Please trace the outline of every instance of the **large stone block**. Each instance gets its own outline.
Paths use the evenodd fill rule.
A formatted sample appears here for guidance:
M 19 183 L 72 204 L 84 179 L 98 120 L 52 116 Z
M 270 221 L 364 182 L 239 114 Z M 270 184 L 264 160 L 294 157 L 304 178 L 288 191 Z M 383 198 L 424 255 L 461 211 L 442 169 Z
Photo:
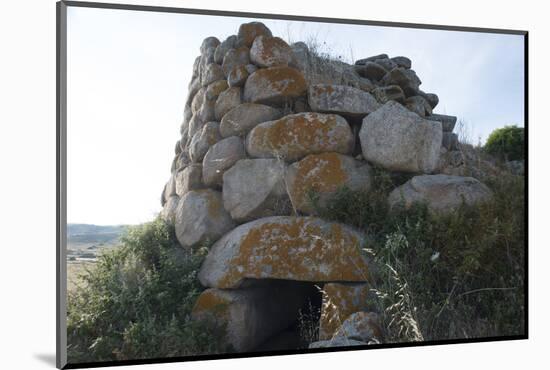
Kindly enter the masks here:
M 416 176 L 401 186 L 393 190 L 390 194 L 388 200 L 391 207 L 394 208 L 400 206 L 407 208 L 411 207 L 414 203 L 425 203 L 431 212 L 442 214 L 453 212 L 462 205 L 473 206 L 490 200 L 492 196 L 492 191 L 485 185 L 476 179 L 471 177 L 452 176 L 439 174 L 440 175 L 430 175 Z
M 272 37 L 261 35 L 256 37 L 250 49 L 250 61 L 260 67 L 286 66 L 291 62 L 293 55 L 292 50 L 290 47 L 285 41 L 278 37 Z
M 247 151 L 251 157 L 270 158 L 281 158 L 289 162 L 297 161 L 309 154 L 314 154 L 331 151 L 349 155 L 354 148 L 354 137 L 350 127 L 343 117 L 331 114 L 312 113 L 308 112 L 285 116 L 278 120 L 265 122 L 258 125 L 251 130 L 247 137 L 246 144 Z
M 191 190 L 195 190 L 203 188 L 204 186 L 202 182 L 202 164 L 198 163 L 194 163 L 189 165 L 182 170 L 177 173 L 175 178 L 176 190 L 176 194 L 181 197 L 186 193 Z
M 296 210 L 310 214 L 313 212 L 309 197 L 311 191 L 317 197 L 319 205 L 323 206 L 330 197 L 339 189 L 345 186 L 352 190 L 359 190 L 368 191 L 370 188 L 370 173 L 368 164 L 359 161 L 351 157 L 332 152 L 317 154 L 310 155 L 299 161 L 292 164 L 288 169 L 286 178 L 286 182 L 291 200 L 293 205 Z
M 249 23 L 241 24 L 238 31 L 238 38 L 237 45 L 243 45 L 249 47 L 253 44 L 254 40 L 259 36 L 267 36 L 271 38 L 272 34 L 268 27 L 264 24 L 260 22 L 251 22 Z
M 199 279 L 204 286 L 222 288 L 237 288 L 247 279 L 278 279 L 317 282 L 344 281 L 351 282 L 366 281 L 369 277 L 369 261 L 362 249 L 365 245 L 364 236 L 350 227 L 337 223 L 328 222 L 317 218 L 305 217 L 276 216 L 261 219 L 238 226 L 212 246 L 199 272 Z
M 427 120 L 408 110 L 397 102 L 389 101 L 380 108 L 363 119 L 362 127 L 359 134 L 363 155 L 366 160 L 392 171 L 419 173 L 431 173 L 437 168 L 442 138 L 441 125 L 437 122 Z
M 278 119 L 282 117 L 282 112 L 275 108 L 266 105 L 250 103 L 245 103 L 235 107 L 225 114 L 222 119 L 220 125 L 220 132 L 222 137 L 237 136 L 241 136 L 245 135 L 258 124 L 264 122 Z
M 241 104 L 241 87 L 231 87 L 221 93 L 217 98 L 215 105 L 215 118 L 218 122 L 222 120 L 223 116 L 232 109 L 236 107 Z
M 303 75 L 299 70 L 289 67 L 283 66 L 281 67 L 273 67 L 260 69 L 250 75 L 247 80 L 244 87 L 244 101 L 254 103 L 283 104 L 290 100 L 306 94 L 307 84 Z
M 224 172 L 236 163 L 240 159 L 247 158 L 242 139 L 236 136 L 232 136 L 221 140 L 209 148 L 203 160 L 203 181 L 205 185 L 221 187 L 222 185 Z
M 380 105 L 373 96 L 369 93 L 353 87 L 340 85 L 319 84 L 310 86 L 308 90 L 308 102 L 312 110 L 317 112 L 334 113 L 352 117 L 363 117 L 379 108 Z
M 211 121 L 205 124 L 200 131 L 195 133 L 195 134 L 191 140 L 189 147 L 189 156 L 191 160 L 196 163 L 202 161 L 209 148 L 220 140 L 221 140 L 221 136 L 219 130 L 219 123 Z

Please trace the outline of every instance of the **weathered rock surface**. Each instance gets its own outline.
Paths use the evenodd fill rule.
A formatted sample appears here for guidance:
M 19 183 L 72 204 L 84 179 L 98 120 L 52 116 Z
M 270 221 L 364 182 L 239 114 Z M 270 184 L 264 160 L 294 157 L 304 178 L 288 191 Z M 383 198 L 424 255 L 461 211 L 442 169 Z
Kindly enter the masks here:
M 426 93 L 421 90 L 420 89 L 419 94 L 420 96 L 427 100 L 430 105 L 431 108 L 433 109 L 437 106 L 439 102 L 439 98 L 436 94 L 432 93 Z
M 278 120 L 265 122 L 258 125 L 251 130 L 247 137 L 246 146 L 248 154 L 253 157 L 268 158 L 281 158 L 289 162 L 297 161 L 309 154 L 314 154 L 331 151 L 349 155 L 353 149 L 354 143 L 354 137 L 350 127 L 343 117 L 332 114 L 310 113 L 300 113 L 286 116 Z
M 177 238 L 181 246 L 185 248 L 192 248 L 198 246 L 203 243 L 210 243 L 215 241 L 235 226 L 230 216 L 225 210 L 223 206 L 221 193 L 208 189 L 190 191 L 181 197 L 176 210 L 175 221 L 175 230 Z
M 208 49 L 216 48 L 220 43 L 219 39 L 215 37 L 211 36 L 204 39 L 200 47 L 200 51 L 202 55 L 206 53 Z
M 385 75 L 382 81 L 385 85 L 397 85 L 401 87 L 407 97 L 410 96 L 417 95 L 419 91 L 419 87 L 421 83 L 421 81 L 413 70 L 401 68 L 398 67 L 393 69 Z
M 410 69 L 412 65 L 412 63 L 410 59 L 406 57 L 402 56 L 397 56 L 390 59 L 400 67 L 407 69 Z
M 286 182 L 291 200 L 294 207 L 298 211 L 310 214 L 314 212 L 308 196 L 311 191 L 318 198 L 318 202 L 321 206 L 325 205 L 327 200 L 340 188 L 345 186 L 352 190 L 361 190 L 368 191 L 370 188 L 370 173 L 368 164 L 358 161 L 351 157 L 332 152 L 309 155 L 303 159 L 292 164 L 288 169 L 286 178 Z
M 432 113 L 432 109 L 430 105 L 427 100 L 420 96 L 416 95 L 417 96 L 412 96 L 405 99 L 405 106 L 411 111 L 416 113 L 422 117 L 426 117 Z
M 313 111 L 317 112 L 334 113 L 354 117 L 363 117 L 379 108 L 380 105 L 372 95 L 357 88 L 347 86 L 337 85 L 320 84 L 310 86 L 308 90 L 308 102 Z
M 164 205 L 160 215 L 162 219 L 163 219 L 168 222 L 173 224 L 175 220 L 175 216 L 177 207 L 178 206 L 179 198 L 177 195 L 174 195 L 169 197 Z
M 284 162 L 274 159 L 242 159 L 223 174 L 223 196 L 224 206 L 234 220 L 241 222 L 263 217 L 289 214 L 291 210 L 290 203 L 284 181 L 286 166 Z
M 235 68 L 239 66 L 244 66 L 250 63 L 249 54 L 249 47 L 244 46 L 233 49 L 229 49 L 226 53 L 223 60 L 222 67 L 225 75 L 228 76 L 231 71 Z
M 273 35 L 267 26 L 260 22 L 251 22 L 249 23 L 241 24 L 238 31 L 238 44 L 243 45 L 250 47 L 258 36 L 266 36 L 270 37 Z
M 360 341 L 367 343 L 373 342 L 378 343 L 382 341 L 383 337 L 383 333 L 380 324 L 380 319 L 378 314 L 371 312 L 356 312 L 349 316 L 342 324 L 333 337 L 333 339 L 344 338 Z
M 235 47 L 237 40 L 237 36 L 235 35 L 231 35 L 222 42 L 216 48 L 214 55 L 214 59 L 215 63 L 219 64 L 223 64 L 223 59 L 226 53 L 231 49 L 235 48 Z
M 256 220 L 239 226 L 226 235 L 213 245 L 200 270 L 199 279 L 204 286 L 222 288 L 237 288 L 247 279 L 279 279 L 317 282 L 322 281 L 365 281 L 369 276 L 368 260 L 361 250 L 365 242 L 363 235 L 347 226 L 341 224 L 328 222 L 317 218 L 303 217 L 276 216 Z
M 223 70 L 219 64 L 213 63 L 211 63 L 206 66 L 202 80 L 202 86 L 207 86 L 212 83 L 216 81 L 223 80 L 225 80 L 225 78 Z
M 257 103 L 282 104 L 292 99 L 306 94 L 307 84 L 303 74 L 298 70 L 290 67 L 280 66 L 260 69 L 250 75 L 247 80 L 244 87 L 244 101 L 248 102 Z
M 363 65 L 367 63 L 368 62 L 372 62 L 379 59 L 387 59 L 390 57 L 386 54 L 381 54 L 373 56 L 366 58 L 360 59 L 355 62 L 355 65 Z
M 206 123 L 200 131 L 196 133 L 191 140 L 189 148 L 189 156 L 192 162 L 202 162 L 205 155 L 209 148 L 220 140 L 221 140 L 221 136 L 219 131 L 219 123 L 211 121 Z
M 256 37 L 250 49 L 250 61 L 260 67 L 287 66 L 291 61 L 293 56 L 291 48 L 285 41 L 278 37 L 273 37 L 261 35 Z
M 371 303 L 373 298 L 370 285 L 366 283 L 326 283 L 323 288 L 323 298 L 321 309 L 321 315 L 319 323 L 319 340 L 326 340 L 332 338 L 336 333 L 343 322 L 352 314 L 359 311 L 366 311 L 373 308 Z
M 230 87 L 239 87 L 244 86 L 245 83 L 249 75 L 249 73 L 245 65 L 239 65 L 241 66 L 234 67 L 229 73 L 227 78 L 227 82 Z
M 363 123 L 359 135 L 363 155 L 366 160 L 392 171 L 431 173 L 437 168 L 442 138 L 441 125 L 434 121 L 429 121 L 409 111 L 399 103 L 390 100 L 380 108 L 363 119 Z
M 368 345 L 368 343 L 347 338 L 343 337 L 338 337 L 328 340 L 318 341 L 310 343 L 309 348 L 310 349 L 326 348 L 339 347 L 363 346 Z
M 223 173 L 241 159 L 246 158 L 246 154 L 242 140 L 239 137 L 233 136 L 221 140 L 209 148 L 203 160 L 203 167 L 202 172 L 204 184 L 208 186 L 221 186 L 223 181 Z
M 228 111 L 241 104 L 241 87 L 231 87 L 220 94 L 217 99 L 215 103 L 215 119 L 219 122 Z
M 178 172 L 175 179 L 176 189 L 176 194 L 181 197 L 186 193 L 191 190 L 195 190 L 203 188 L 204 186 L 202 182 L 202 164 L 198 163 L 194 163 L 189 165 L 182 170 Z
M 307 287 L 295 283 L 290 285 L 286 282 L 270 282 L 268 286 L 226 290 L 214 289 L 208 289 L 201 293 L 192 311 L 192 317 L 197 320 L 204 319 L 212 320 L 225 330 L 224 340 L 236 351 L 246 351 L 253 350 L 273 335 L 292 324 L 296 319 L 299 309 L 303 304 L 307 295 Z
M 363 77 L 365 77 L 373 81 L 378 81 L 382 79 L 387 72 L 385 68 L 378 64 L 373 62 L 367 62 L 361 65 L 357 65 L 356 69 L 359 74 Z
M 205 99 L 211 100 L 215 100 L 222 92 L 226 90 L 229 86 L 226 80 L 220 80 L 214 82 L 207 86 L 207 88 L 205 92 Z
M 378 87 L 372 91 L 372 95 L 376 98 L 379 103 L 384 104 L 390 100 L 394 100 L 400 102 L 404 102 L 405 98 L 405 95 L 402 89 L 397 85 L 391 85 L 384 87 Z
M 442 142 L 442 146 L 448 150 L 457 150 L 458 148 L 458 135 L 454 133 L 450 132 L 443 132 Z
M 452 212 L 462 205 L 472 206 L 490 200 L 492 196 L 492 191 L 485 185 L 476 179 L 471 177 L 452 176 L 439 174 L 440 175 L 427 175 L 414 177 L 403 185 L 393 190 L 388 199 L 391 208 L 404 206 L 406 209 L 418 202 L 426 204 L 429 210 L 435 213 L 447 213 Z
M 223 137 L 246 135 L 250 130 L 260 123 L 278 119 L 282 116 L 282 112 L 279 110 L 270 106 L 266 105 L 250 103 L 245 103 L 235 107 L 226 113 L 223 117 L 220 124 L 220 132 Z
M 451 132 L 453 131 L 457 121 L 457 117 L 453 116 L 438 114 L 431 114 L 427 119 L 440 122 L 442 126 L 442 130 L 445 132 Z

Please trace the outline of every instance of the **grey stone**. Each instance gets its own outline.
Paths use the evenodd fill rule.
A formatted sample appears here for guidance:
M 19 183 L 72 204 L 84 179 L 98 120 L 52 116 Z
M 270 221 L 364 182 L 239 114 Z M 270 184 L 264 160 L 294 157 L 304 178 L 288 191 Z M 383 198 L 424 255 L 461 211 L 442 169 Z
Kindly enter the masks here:
M 204 184 L 208 186 L 222 186 L 224 172 L 236 163 L 240 159 L 247 158 L 242 139 L 235 136 L 234 136 L 223 139 L 210 147 L 203 160 L 203 172 L 202 172 Z
M 386 71 L 388 72 L 397 67 L 398 67 L 397 63 L 390 59 L 385 58 L 382 58 L 374 60 L 374 64 L 375 63 L 380 66 Z
M 373 56 L 366 58 L 357 60 L 355 63 L 355 65 L 363 65 L 367 63 L 368 62 L 372 62 L 376 60 L 383 59 L 387 59 L 389 58 L 387 54 L 380 54 L 378 55 Z
M 242 103 L 241 95 L 242 93 L 240 87 L 231 87 L 221 93 L 220 94 L 215 102 L 215 118 L 217 122 L 221 121 L 225 114 Z
M 441 125 L 437 122 L 424 119 L 416 114 L 409 111 L 399 103 L 393 101 L 389 101 L 376 111 L 364 118 L 359 135 L 364 158 L 368 161 L 392 171 L 430 173 L 437 168 L 442 138 Z
M 412 69 L 406 69 L 397 67 L 388 72 L 381 81 L 385 85 L 397 85 L 401 87 L 407 97 L 419 94 L 418 93 L 421 81 L 416 74 Z
M 236 46 L 237 36 L 235 35 L 231 35 L 222 42 L 217 46 L 214 55 L 214 61 L 219 64 L 222 64 L 223 60 L 224 57 L 228 50 L 232 49 Z
M 292 61 L 292 50 L 290 47 L 285 41 L 278 37 L 271 37 L 269 36 L 261 35 L 256 37 L 250 49 L 250 61 L 260 67 L 286 66 Z
M 163 208 L 160 214 L 160 217 L 164 220 L 169 223 L 174 224 L 176 212 L 179 200 L 179 196 L 174 196 L 169 197 L 165 204 L 164 203 Z
M 227 78 L 228 84 L 231 87 L 239 87 L 244 86 L 245 83 L 249 75 L 249 73 L 246 67 L 246 66 L 241 65 L 234 68 L 230 71 Z
M 442 126 L 442 130 L 445 132 L 451 132 L 453 131 L 457 121 L 457 117 L 456 116 L 452 116 L 439 114 L 432 114 L 426 119 L 430 120 L 440 122 Z
M 427 100 L 421 96 L 417 95 L 416 96 L 412 96 L 405 99 L 404 104 L 410 111 L 414 112 L 422 117 L 428 116 L 432 113 L 432 109 L 430 105 Z
M 454 133 L 450 132 L 443 132 L 442 143 L 442 147 L 450 151 L 457 150 L 458 148 L 458 135 Z
M 357 117 L 361 118 L 377 109 L 381 106 L 373 96 L 369 93 L 353 87 L 338 85 L 332 85 L 321 84 L 310 86 L 308 90 L 308 101 L 309 105 L 313 111 L 328 113 L 334 113 L 344 115 L 342 116 Z
M 368 344 L 364 342 L 346 338 L 342 337 L 338 337 L 333 339 L 327 340 L 318 341 L 310 343 L 308 349 L 312 349 L 326 348 L 339 347 L 364 346 Z
M 289 166 L 286 177 L 286 182 L 289 194 L 293 205 L 296 210 L 309 214 L 313 213 L 313 209 L 308 196 L 312 190 L 318 198 L 318 204 L 324 206 L 327 200 L 336 193 L 336 191 L 345 186 L 352 190 L 356 190 L 369 191 L 371 183 L 370 170 L 368 164 L 358 161 L 351 157 L 332 152 L 309 155 L 303 159 Z
M 185 248 L 193 248 L 205 243 L 207 244 L 215 241 L 235 226 L 230 216 L 223 207 L 221 193 L 208 189 L 193 190 L 186 193 L 181 197 L 176 210 L 175 223 L 175 228 L 176 236 L 181 246 Z
M 197 116 L 198 120 L 202 122 L 203 123 L 216 120 L 216 113 L 215 109 L 217 101 L 218 100 L 210 100 L 205 97 L 202 104 L 199 109 L 195 114 Z
M 242 65 L 246 65 L 250 63 L 249 54 L 249 49 L 244 46 L 234 49 L 229 49 L 226 53 L 223 59 L 222 68 L 226 76 L 236 67 Z
M 235 107 L 225 114 L 222 119 L 220 125 L 220 132 L 222 137 L 237 136 L 245 135 L 253 128 L 260 123 L 277 119 L 282 116 L 282 112 L 279 110 L 270 106 L 260 104 L 248 103 L 244 103 Z
M 182 196 L 189 191 L 203 188 L 204 186 L 202 182 L 202 164 L 198 163 L 188 165 L 182 170 L 177 173 L 175 179 L 176 190 L 176 194 L 181 197 Z
M 199 116 L 198 111 L 197 114 L 193 114 L 193 115 L 189 123 L 187 133 L 189 140 L 191 140 L 195 134 L 201 130 L 202 130 L 203 126 L 204 126 L 205 122 L 200 119 Z
M 215 37 L 211 36 L 204 39 L 200 47 L 200 50 L 201 54 L 204 54 L 208 49 L 215 48 L 220 44 L 220 40 Z
M 255 103 L 263 103 L 280 105 L 285 103 L 292 99 L 306 94 L 307 87 L 307 83 L 303 75 L 299 70 L 289 67 L 279 67 L 261 68 L 248 77 L 244 87 L 244 101 Z
M 201 87 L 197 92 L 193 98 L 191 104 L 191 110 L 194 115 L 201 107 L 205 98 L 205 94 L 207 89 L 206 87 Z
M 202 80 L 202 87 L 207 86 L 212 83 L 216 81 L 223 80 L 225 80 L 225 76 L 221 66 L 215 63 L 211 63 L 206 66 Z
M 215 101 L 219 95 L 229 87 L 229 86 L 226 80 L 218 80 L 208 85 L 205 93 L 205 97 L 204 98 L 208 100 L 213 100 Z
M 383 339 L 383 334 L 380 325 L 380 318 L 377 313 L 369 312 L 357 312 L 352 314 L 346 319 L 344 321 L 333 337 L 333 339 L 344 338 L 355 340 L 367 343 L 380 343 Z
M 196 132 L 191 141 L 189 148 L 189 156 L 192 162 L 202 162 L 205 155 L 209 148 L 221 139 L 219 131 L 219 123 L 211 121 L 206 123 L 200 131 Z
M 410 69 L 412 65 L 412 63 L 410 59 L 406 57 L 402 56 L 399 56 L 391 58 L 391 62 L 392 61 L 397 64 L 397 66 L 407 69 Z
M 228 170 L 223 174 L 223 195 L 224 207 L 231 215 L 234 220 L 240 222 L 249 221 L 253 219 L 270 216 L 290 214 L 291 208 L 284 181 L 286 166 L 284 162 L 273 159 L 243 159 L 238 161 Z
M 418 202 L 425 203 L 431 212 L 439 214 L 445 214 L 453 212 L 462 205 L 472 206 L 489 200 L 492 196 L 492 191 L 485 185 L 479 181 L 471 177 L 452 176 L 440 174 L 438 175 L 426 175 L 414 177 L 403 185 L 393 190 L 390 194 L 388 200 L 391 207 L 393 208 L 402 206 L 408 208 Z
M 384 104 L 391 100 L 394 100 L 400 102 L 404 102 L 405 98 L 405 95 L 403 91 L 400 86 L 396 85 L 391 85 L 384 87 L 377 87 L 372 91 L 372 95 L 376 98 L 379 103 Z
M 421 96 L 427 100 L 433 110 L 436 106 L 437 106 L 439 102 L 439 98 L 436 94 L 430 93 L 426 93 L 421 90 L 419 92 L 420 97 Z
M 176 190 L 176 180 L 175 175 L 172 175 L 169 180 L 165 185 L 163 196 L 165 200 L 167 200 L 172 196 L 173 196 L 177 195 Z
M 179 155 L 181 153 L 182 149 L 180 144 L 180 140 L 178 140 L 175 145 L 174 149 L 175 153 L 175 155 Z
M 365 77 L 373 81 L 378 81 L 382 79 L 387 72 L 385 68 L 378 64 L 373 62 L 367 62 L 361 65 L 356 65 L 356 70 L 360 76 Z

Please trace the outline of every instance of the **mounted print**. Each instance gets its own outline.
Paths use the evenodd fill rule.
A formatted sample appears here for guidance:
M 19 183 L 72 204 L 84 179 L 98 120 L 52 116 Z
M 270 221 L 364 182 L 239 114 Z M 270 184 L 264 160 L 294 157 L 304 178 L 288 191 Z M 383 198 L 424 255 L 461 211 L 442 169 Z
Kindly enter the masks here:
M 58 2 L 58 367 L 65 368 L 336 351 L 527 338 L 527 156 L 527 32 L 321 18 L 77 2 Z

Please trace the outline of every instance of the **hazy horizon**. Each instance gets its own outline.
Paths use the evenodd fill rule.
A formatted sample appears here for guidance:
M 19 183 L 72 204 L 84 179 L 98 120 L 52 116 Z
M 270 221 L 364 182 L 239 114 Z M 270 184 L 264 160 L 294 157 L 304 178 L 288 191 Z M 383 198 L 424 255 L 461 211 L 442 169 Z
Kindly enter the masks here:
M 73 224 L 116 225 L 130 225 L 150 221 L 160 210 L 160 193 L 169 177 L 175 142 L 179 139 L 179 129 L 183 116 L 183 109 L 194 60 L 205 37 L 215 36 L 222 41 L 228 36 L 237 33 L 239 24 L 257 19 L 118 10 L 68 7 L 68 56 L 67 187 L 68 221 Z M 434 112 L 454 115 L 468 124 L 470 140 L 483 142 L 493 129 L 511 124 L 524 125 L 524 85 L 523 36 L 511 35 L 337 24 L 260 19 L 275 35 L 290 41 L 317 41 L 324 51 L 348 61 L 382 53 L 392 56 L 404 55 L 412 59 L 412 66 L 422 81 L 421 90 L 438 94 L 440 101 Z

